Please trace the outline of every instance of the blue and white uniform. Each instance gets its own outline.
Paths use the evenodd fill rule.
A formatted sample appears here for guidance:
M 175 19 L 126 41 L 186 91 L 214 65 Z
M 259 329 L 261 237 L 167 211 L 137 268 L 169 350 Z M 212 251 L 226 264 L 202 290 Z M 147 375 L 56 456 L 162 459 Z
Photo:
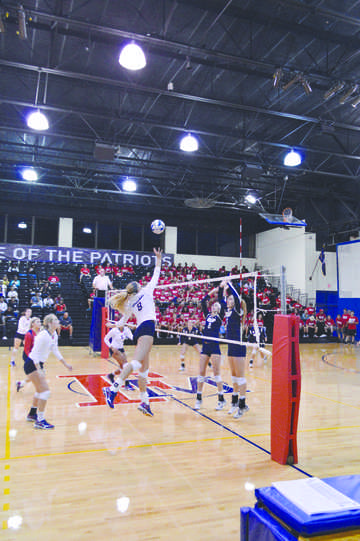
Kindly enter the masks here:
M 107 346 L 113 350 L 119 350 L 120 352 L 124 352 L 124 342 L 126 339 L 133 340 L 133 335 L 129 327 L 125 326 L 123 332 L 117 327 L 112 328 L 106 335 L 104 338 L 104 341 Z
M 201 301 L 202 310 L 206 319 L 205 320 L 205 325 L 203 331 L 203 335 L 214 338 L 219 338 L 220 329 L 222 324 L 222 320 L 224 316 L 224 307 L 225 306 L 221 305 L 221 309 L 219 314 L 213 315 L 209 310 L 207 305 L 207 301 L 211 298 L 207 294 Z M 203 340 L 203 344 L 201 354 L 209 356 L 213 354 L 221 354 L 219 343 L 213 340 L 209 341 Z
M 227 309 L 226 302 L 223 298 L 220 303 L 225 306 L 226 330 L 226 338 L 230 340 L 241 341 L 240 328 L 244 312 L 241 306 L 241 300 L 237 291 L 229 281 L 228 286 L 232 295 L 233 295 L 235 304 L 232 309 Z M 228 357 L 246 357 L 246 346 L 244 345 L 228 344 Z M 220 288 L 218 293 L 222 292 L 222 288 Z
M 135 343 L 139 337 L 143 335 L 147 335 L 154 336 L 155 332 L 155 323 L 156 319 L 155 306 L 153 295 L 154 290 L 158 282 L 160 275 L 160 266 L 155 266 L 152 278 L 146 286 L 140 289 L 138 293 L 130 296 L 125 306 L 124 315 L 117 324 L 117 327 L 123 327 L 131 316 L 131 315 L 135 315 L 137 327 L 134 333 Z

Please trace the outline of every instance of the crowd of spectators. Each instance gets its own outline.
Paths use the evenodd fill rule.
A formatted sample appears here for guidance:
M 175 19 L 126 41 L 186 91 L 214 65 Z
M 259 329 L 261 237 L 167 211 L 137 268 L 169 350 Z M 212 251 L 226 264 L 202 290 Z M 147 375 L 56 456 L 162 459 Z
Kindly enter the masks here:
M 52 269 L 47 278 L 39 279 L 36 270 L 36 263 L 30 262 L 29 261 L 27 271 L 23 276 L 24 281 L 26 281 L 26 298 L 23 303 L 27 308 L 31 308 L 33 316 L 36 316 L 42 319 L 48 314 L 53 313 L 59 318 L 61 333 L 64 329 L 65 338 L 71 341 L 72 337 L 72 326 L 69 327 L 69 318 L 72 324 L 71 319 L 67 311 L 67 307 L 61 294 L 61 283 L 59 278 L 53 269 Z M 19 263 L 15 261 L 10 261 L 6 273 L 0 281 L 0 322 L 2 338 L 4 341 L 12 337 L 15 333 L 17 326 L 17 321 L 20 316 L 20 307 L 22 286 L 19 274 Z

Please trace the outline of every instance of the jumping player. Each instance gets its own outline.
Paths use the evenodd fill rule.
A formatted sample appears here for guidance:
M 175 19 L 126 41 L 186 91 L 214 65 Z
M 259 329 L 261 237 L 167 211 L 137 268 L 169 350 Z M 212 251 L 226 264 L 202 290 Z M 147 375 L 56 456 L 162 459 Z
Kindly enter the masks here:
M 156 314 L 153 294 L 160 276 L 161 260 L 162 249 L 153 249 L 156 259 L 156 263 L 152 277 L 150 281 L 143 289 L 138 282 L 133 281 L 127 284 L 126 289 L 117 294 L 112 297 L 111 302 L 112 307 L 119 311 L 123 316 L 116 325 L 121 331 L 132 314 L 136 316 L 136 323 L 137 327 L 134 334 L 134 338 L 136 346 L 133 360 L 125 365 L 119 376 L 115 380 L 111 387 L 104 387 L 103 391 L 106 401 L 110 408 L 114 408 L 114 400 L 119 389 L 131 372 L 138 371 L 138 381 L 140 392 L 140 396 L 142 401 L 138 408 L 142 413 L 149 416 L 153 416 L 150 406 L 147 391 L 147 379 L 149 368 L 150 352 L 154 341 Z

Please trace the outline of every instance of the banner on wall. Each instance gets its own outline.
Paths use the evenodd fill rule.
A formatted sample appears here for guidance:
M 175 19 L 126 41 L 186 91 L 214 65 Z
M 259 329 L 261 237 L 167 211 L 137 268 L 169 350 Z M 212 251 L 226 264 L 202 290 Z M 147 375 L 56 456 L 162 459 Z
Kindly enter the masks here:
M 69 263 L 78 264 L 82 263 L 91 264 L 103 264 L 108 263 L 116 265 L 140 265 L 144 267 L 150 267 L 154 266 L 156 262 L 156 258 L 155 254 L 148 252 L 118 251 L 56 247 L 7 244 L 0 244 L 0 260 L 29 261 L 44 261 L 56 263 Z M 163 254 L 162 261 L 171 265 L 174 260 L 174 254 Z

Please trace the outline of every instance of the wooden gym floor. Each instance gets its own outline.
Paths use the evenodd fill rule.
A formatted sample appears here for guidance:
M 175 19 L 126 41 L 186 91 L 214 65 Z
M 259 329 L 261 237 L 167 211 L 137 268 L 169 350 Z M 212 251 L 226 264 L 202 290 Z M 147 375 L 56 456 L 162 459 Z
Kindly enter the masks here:
M 52 393 L 48 404 L 46 418 L 57 426 L 54 431 L 37 431 L 25 418 L 34 392 L 30 383 L 17 394 L 14 381 L 24 376 L 19 353 L 16 368 L 9 368 L 9 350 L 0 348 L 0 412 L 1 523 L 3 540 L 88 540 L 103 539 L 195 541 L 239 539 L 239 507 L 254 504 L 254 487 L 269 486 L 273 481 L 303 478 L 308 475 L 323 477 L 360 473 L 360 347 L 331 344 L 301 345 L 302 389 L 298 438 L 299 464 L 295 467 L 280 465 L 270 460 L 270 428 L 271 356 L 265 364 L 260 360 L 247 370 L 249 413 L 236 421 L 224 411 L 215 412 L 216 398 L 215 387 L 208 383 L 204 395 L 204 408 L 199 412 L 193 411 L 194 395 L 191 391 L 197 371 L 197 355 L 195 349 L 187 352 L 186 372 L 179 373 L 179 346 L 156 346 L 152 352 L 151 371 L 153 419 L 137 411 L 138 391 L 123 393 L 121 402 L 112 411 L 104 404 L 101 387 L 106 384 L 103 377 L 112 367 L 111 362 L 89 355 L 87 348 L 63 348 L 65 358 L 74 366 L 71 374 L 51 355 L 47 364 L 47 374 Z M 223 368 L 224 381 L 231 383 L 226 359 Z M 127 352 L 130 359 L 134 347 L 127 347 Z M 232 394 L 226 394 L 228 405 Z

